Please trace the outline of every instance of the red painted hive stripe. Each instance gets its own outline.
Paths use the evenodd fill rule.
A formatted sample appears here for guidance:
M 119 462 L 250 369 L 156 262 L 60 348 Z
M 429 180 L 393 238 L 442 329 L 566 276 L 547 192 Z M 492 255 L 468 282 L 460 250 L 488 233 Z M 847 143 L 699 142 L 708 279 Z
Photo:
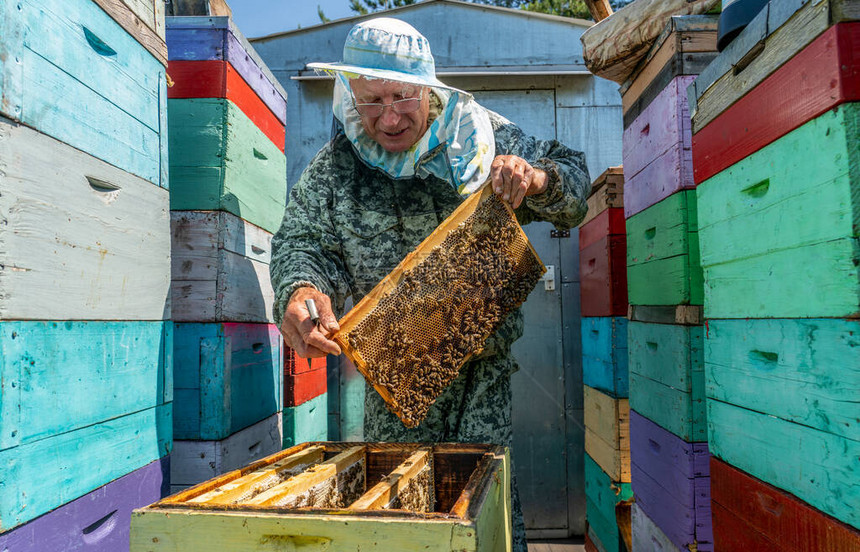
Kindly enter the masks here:
M 860 100 L 860 22 L 838 24 L 830 28 L 771 75 L 693 136 L 693 162 L 695 183 L 700 183 L 812 119 L 845 102 Z
M 168 73 L 175 83 L 168 90 L 168 98 L 174 99 L 189 98 L 225 98 L 233 102 L 244 114 L 248 116 L 263 133 L 284 153 L 285 147 L 285 127 L 233 67 L 229 62 L 219 60 L 187 61 L 169 61 Z
M 626 235 L 625 217 L 623 208 L 610 208 L 603 211 L 590 221 L 579 228 L 579 249 L 582 250 L 600 239 L 610 235 Z
M 583 316 L 626 316 L 628 304 L 626 254 L 626 234 L 605 236 L 584 249 L 580 253 L 581 301 L 581 312 Z

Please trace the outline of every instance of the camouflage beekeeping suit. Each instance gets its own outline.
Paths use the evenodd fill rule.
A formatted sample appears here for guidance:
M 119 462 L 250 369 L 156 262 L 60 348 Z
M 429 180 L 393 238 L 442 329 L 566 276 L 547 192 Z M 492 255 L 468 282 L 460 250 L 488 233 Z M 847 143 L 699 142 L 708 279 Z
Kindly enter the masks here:
M 358 302 L 463 201 L 449 183 L 434 176 L 396 180 L 362 162 L 347 139 L 340 133 L 314 157 L 292 190 L 284 220 L 272 243 L 271 276 L 276 295 L 274 318 L 280 322 L 292 291 L 303 285 L 312 285 L 331 297 L 335 313 L 341 317 L 347 296 Z M 518 368 L 511 354 L 511 344 L 523 334 L 523 318 L 519 309 L 509 316 L 487 343 L 481 355 L 463 367 L 459 376 L 437 400 L 420 426 L 409 430 L 391 413 L 371 386 L 367 388 L 365 410 L 365 438 L 370 441 L 450 442 L 492 443 L 512 446 L 510 375 Z M 557 142 L 536 140 L 502 117 L 490 111 L 497 155 L 516 155 L 548 173 L 548 187 L 543 194 L 527 197 L 516 213 L 521 225 L 537 220 L 548 221 L 565 230 L 574 226 L 584 217 L 590 182 L 582 153 L 575 152 Z M 525 551 L 525 538 L 518 498 L 514 491 L 514 550 Z

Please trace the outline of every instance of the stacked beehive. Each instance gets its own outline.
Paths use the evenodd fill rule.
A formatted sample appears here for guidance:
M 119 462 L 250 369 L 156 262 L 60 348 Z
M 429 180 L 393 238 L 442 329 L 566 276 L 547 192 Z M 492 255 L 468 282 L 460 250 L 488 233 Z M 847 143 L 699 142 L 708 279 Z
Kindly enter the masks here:
M 165 121 L 166 88 L 163 1 L 22 0 L 0 2 L 0 282 L 0 549 L 19 552 L 80 549 L 114 551 L 128 547 L 130 511 L 162 496 L 171 444 L 172 344 L 169 293 L 170 252 Z
M 619 524 L 629 530 L 630 468 L 627 351 L 627 305 L 626 240 L 623 204 L 623 172 L 621 167 L 612 167 L 594 181 L 588 200 L 588 213 L 579 230 L 582 327 L 585 441 L 585 473 L 587 532 L 588 545 L 604 552 L 626 550 Z
M 670 550 L 713 550 L 710 511 L 702 351 L 702 280 L 698 246 L 696 199 L 692 171 L 690 121 L 685 90 L 696 74 L 716 56 L 716 18 L 711 16 L 673 17 L 632 76 L 621 88 L 624 114 L 623 157 L 625 174 L 624 209 L 626 218 L 629 313 L 628 332 L 631 470 L 634 499 L 633 549 L 650 550 L 654 542 L 666 543 Z
M 172 183 L 170 196 L 172 243 L 172 282 L 176 409 L 174 417 L 175 450 L 171 467 L 171 486 L 176 489 L 200 482 L 276 451 L 282 444 L 283 341 L 271 315 L 273 296 L 268 269 L 271 238 L 282 220 L 286 196 L 286 166 L 284 150 L 286 94 L 229 17 L 167 17 L 168 71 L 174 83 L 167 94 Z
M 860 196 L 860 21 L 860 1 L 848 0 L 809 2 L 772 1 L 690 88 L 690 97 L 697 105 L 693 119 L 693 152 L 700 218 L 700 235 L 705 287 L 705 371 L 716 546 L 721 550 L 860 550 L 860 485 L 860 425 L 857 400 L 860 395 L 860 371 L 858 305 Z
M 311 441 L 327 440 L 328 435 L 328 424 L 327 369 L 325 358 L 315 359 L 305 359 L 298 357 L 292 349 L 286 348 L 284 367 L 283 422 L 283 444 L 284 448 Z

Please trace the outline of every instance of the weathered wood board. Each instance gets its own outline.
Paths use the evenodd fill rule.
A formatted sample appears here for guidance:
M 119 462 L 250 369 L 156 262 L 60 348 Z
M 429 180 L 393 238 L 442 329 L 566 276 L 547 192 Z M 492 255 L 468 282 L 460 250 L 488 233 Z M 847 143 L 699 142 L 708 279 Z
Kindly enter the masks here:
M 631 321 L 648 322 L 666 324 L 688 325 L 699 326 L 704 324 L 703 307 L 694 305 L 657 306 L 639 305 L 630 305 L 627 318 Z
M 649 207 L 656 204 L 680 190 L 694 187 L 690 127 L 686 96 L 684 92 L 685 87 L 695 77 L 684 76 L 674 79 L 623 133 L 623 155 L 626 173 L 625 182 L 625 216 L 629 218 Z
M 619 91 L 622 96 L 622 106 L 625 117 L 625 129 L 628 125 L 627 118 L 631 111 L 637 110 L 640 114 L 655 98 L 649 94 L 662 91 L 674 78 L 683 75 L 697 75 L 706 64 L 716 56 L 716 43 L 719 17 L 714 15 L 671 16 L 666 25 L 630 77 L 620 87 Z M 638 112 L 630 120 L 635 120 Z
M 622 542 L 616 515 L 617 508 L 628 508 L 634 496 L 629 483 L 621 483 L 614 480 L 602 470 L 595 460 L 586 453 L 585 458 L 585 469 L 586 514 L 589 527 L 594 533 L 600 543 L 600 547 L 607 552 L 623 552 L 625 548 Z
M 742 546 L 754 550 L 797 552 L 816 550 L 839 552 L 851 552 L 860 549 L 860 532 L 825 515 L 794 497 L 743 472 L 713 457 L 711 463 L 712 493 L 714 512 L 715 543 L 718 550 L 730 550 Z
M 221 440 L 176 440 L 171 458 L 171 484 L 172 492 L 191 486 L 236 469 L 269 455 L 281 449 L 282 436 L 281 413 L 278 412 Z
M 169 243 L 168 192 L 43 134 L 21 125 L 0 119 L 0 168 L 2 172 L 2 193 L 0 197 L 0 220 L 4 221 L 0 242 L 0 319 L 81 320 L 161 320 L 170 318 L 169 285 L 170 247 Z
M 172 276 L 173 320 L 185 322 L 232 322 L 271 323 L 274 295 L 269 274 L 269 263 L 271 252 L 271 233 L 231 214 L 221 211 L 172 211 L 171 215 L 172 249 Z
M 860 440 L 860 425 L 856 400 L 860 391 L 860 321 L 831 319 L 748 319 L 744 320 L 709 320 L 708 338 L 705 342 L 706 393 L 708 397 L 754 410 L 850 439 Z
M 432 480 L 436 499 L 431 512 L 415 511 L 410 507 L 366 509 L 362 498 L 368 497 L 366 483 L 396 476 L 424 446 L 417 444 L 357 443 L 309 443 L 285 450 L 187 490 L 133 513 L 130 550 L 135 551 L 195 550 L 214 547 L 225 552 L 270 550 L 274 542 L 278 547 L 342 550 L 372 550 L 509 551 L 511 536 L 509 455 L 505 448 L 489 445 L 440 444 L 432 446 Z M 253 483 L 255 474 L 304 451 L 321 447 L 325 449 L 326 461 L 312 465 L 261 493 L 231 504 L 197 500 L 246 479 Z M 330 503 L 324 500 L 317 506 L 302 507 L 303 501 L 277 507 L 266 505 L 268 495 L 300 488 L 321 478 L 355 460 L 355 477 L 349 478 L 346 468 L 338 471 L 344 475 L 344 483 L 362 494 L 348 501 L 345 494 Z M 375 493 L 376 485 L 368 490 Z
M 0 450 L 13 449 L 171 402 L 173 390 L 173 355 L 172 322 L 67 322 L 5 321 L 0 325 Z
M 228 61 L 281 122 L 286 120 L 286 109 L 287 93 L 234 23 L 230 17 L 192 17 L 170 17 L 166 18 L 167 30 L 168 56 L 170 60 L 187 61 L 219 60 Z
M 697 189 L 701 214 L 700 229 L 706 298 L 705 317 L 710 318 L 733 318 L 856 317 L 858 312 L 858 249 L 857 234 L 860 197 L 857 192 L 860 179 L 860 152 L 856 146 L 860 125 L 860 102 L 843 105 L 816 118 L 705 182 Z
M 694 176 L 696 183 L 701 183 L 809 121 L 846 102 L 860 102 L 860 22 L 840 24 L 830 28 L 756 87 L 748 91 L 734 104 L 716 117 L 706 126 L 698 130 L 693 137 Z
M 626 235 L 625 219 L 623 208 L 607 208 L 591 219 L 588 223 L 582 224 L 579 228 L 579 250 L 581 251 L 605 237 L 615 235 Z
M 640 506 L 635 503 L 632 506 L 632 530 L 633 552 L 688 552 L 688 549 L 679 549 L 648 516 L 642 510 Z
M 601 175 L 596 178 L 592 184 L 591 190 L 587 199 L 587 214 L 579 226 L 584 226 L 594 218 L 600 214 L 606 209 L 623 207 L 623 185 L 624 179 L 623 166 L 607 168 Z
M 630 440 L 629 423 L 630 411 L 628 399 L 615 399 L 597 390 L 585 385 L 584 392 L 585 451 L 614 482 L 630 483 Z
M 677 305 L 684 304 L 703 305 L 703 287 L 699 248 L 696 194 L 695 190 L 683 190 L 671 195 L 662 201 L 627 219 L 628 302 L 635 305 Z
M 0 7 L 0 46 L 7 61 L 0 65 L 0 113 L 157 185 L 167 188 L 167 143 L 161 135 L 165 128 L 166 83 L 164 66 L 91 0 L 29 0 L 25 2 L 4 2 Z
M 628 370 L 627 319 L 620 317 L 583 317 L 581 321 L 583 364 L 583 383 L 610 395 L 614 398 L 628 398 Z
M 0 451 L 0 485 L 5 498 L 0 504 L 0 531 L 6 531 L 36 518 L 168 454 L 172 446 L 171 429 L 172 403 L 146 409 L 19 446 Z
M 229 212 L 272 233 L 277 230 L 283 218 L 286 199 L 286 157 L 241 110 L 228 99 L 169 99 L 169 139 L 171 151 L 171 210 L 221 210 Z
M 186 440 L 216 440 L 223 439 L 280 411 L 282 407 L 283 353 L 282 348 L 283 340 L 277 327 L 271 324 L 221 323 L 176 323 L 174 331 L 174 349 L 175 375 L 174 438 Z
M 630 381 L 630 407 L 687 442 L 706 441 L 705 397 L 704 393 L 703 328 L 699 326 L 687 326 L 632 322 L 628 323 L 628 346 Z
M 769 2 L 735 39 L 727 47 L 716 60 L 701 72 L 701 77 L 688 89 L 694 132 L 699 131 L 718 115 L 770 75 L 832 25 L 840 22 L 860 19 L 860 5 L 854 0 L 830 0 L 811 2 L 807 0 L 778 0 Z
M 169 457 L 164 457 L 146 465 L 11 531 L 0 534 L 0 549 L 12 552 L 82 551 L 93 552 L 116 552 L 128 546 L 131 513 L 134 509 L 142 507 L 160 499 L 168 494 L 169 468 Z
M 328 439 L 328 397 L 326 392 L 297 406 L 285 407 L 283 411 L 283 447 L 286 448 L 312 441 L 324 441 Z
M 708 467 L 709 457 L 707 443 L 689 443 L 632 410 L 630 417 L 632 486 L 638 503 L 643 510 L 679 548 L 686 549 L 693 543 L 702 546 L 713 541 L 711 518 L 710 480 Z
M 256 124 L 270 140 L 283 152 L 285 148 L 285 121 L 278 118 L 249 86 L 228 61 L 218 60 L 190 61 L 174 60 L 169 63 L 168 71 L 175 84 L 168 90 L 168 99 L 199 98 L 225 98 L 231 101 Z
M 579 255 L 580 267 L 580 290 L 582 315 L 604 317 L 625 316 L 628 306 L 628 286 L 626 260 L 627 250 L 626 243 L 627 239 L 626 235 L 610 235 L 602 238 L 581 250 Z
M 165 66 L 169 62 L 165 40 L 165 2 L 161 0 L 94 0 L 97 4 Z
M 860 511 L 856 506 L 860 501 L 860 487 L 856 484 L 860 470 L 860 441 L 846 438 L 712 399 L 708 399 L 708 440 L 711 453 L 720 459 L 763 481 L 792 494 L 816 508 L 855 528 L 860 528 Z

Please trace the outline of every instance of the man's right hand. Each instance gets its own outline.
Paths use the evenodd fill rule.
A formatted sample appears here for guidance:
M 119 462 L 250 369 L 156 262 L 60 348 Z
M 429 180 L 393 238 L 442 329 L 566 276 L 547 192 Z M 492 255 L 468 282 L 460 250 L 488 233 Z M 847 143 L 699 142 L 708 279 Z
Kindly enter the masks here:
M 311 287 L 300 287 L 292 294 L 281 324 L 281 331 L 288 345 L 302 358 L 319 358 L 331 354 L 337 355 L 341 354 L 341 350 L 337 343 L 328 338 L 340 329 L 332 309 L 330 297 Z M 314 324 L 311 320 L 305 303 L 305 299 L 314 299 L 319 315 L 319 325 Z

